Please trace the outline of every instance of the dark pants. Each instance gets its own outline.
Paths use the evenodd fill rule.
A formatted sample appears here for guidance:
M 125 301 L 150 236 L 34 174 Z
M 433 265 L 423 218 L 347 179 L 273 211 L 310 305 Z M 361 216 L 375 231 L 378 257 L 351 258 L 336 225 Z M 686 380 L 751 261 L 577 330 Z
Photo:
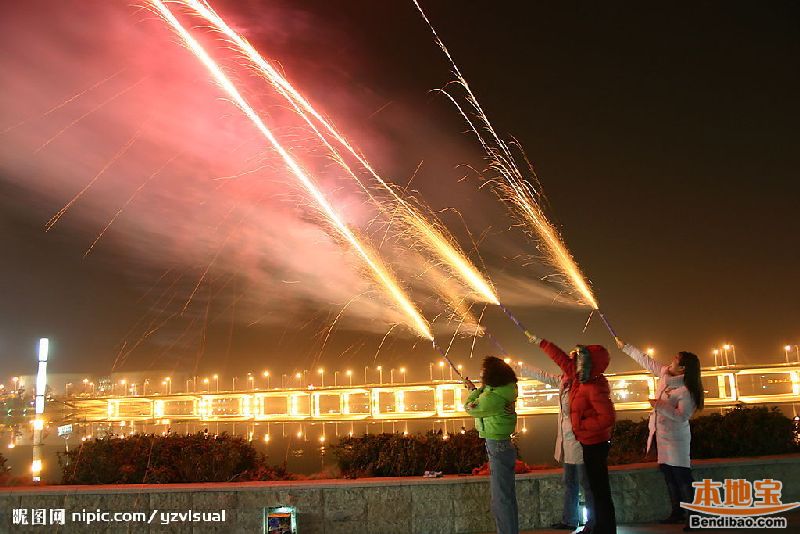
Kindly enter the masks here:
M 586 445 L 582 444 L 584 461 L 594 502 L 595 520 L 592 534 L 616 534 L 616 526 L 615 510 L 611 493 L 607 465 L 610 442 L 602 442 L 594 445 Z
M 688 521 L 684 511 L 680 506 L 680 502 L 693 502 L 693 478 L 690 468 L 674 466 L 666 464 L 659 464 L 659 468 L 663 474 L 665 479 L 671 503 L 671 512 L 670 517 L 675 518 L 684 518 Z

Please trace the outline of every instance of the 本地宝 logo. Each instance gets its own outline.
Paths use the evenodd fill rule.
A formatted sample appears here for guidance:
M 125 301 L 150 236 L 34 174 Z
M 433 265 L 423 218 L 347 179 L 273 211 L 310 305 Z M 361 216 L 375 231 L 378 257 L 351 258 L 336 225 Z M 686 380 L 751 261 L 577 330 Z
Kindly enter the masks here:
M 788 511 L 800 506 L 800 502 L 782 503 L 781 498 L 783 483 L 779 480 L 765 479 L 752 482 L 745 479 L 725 479 L 723 483 L 710 479 L 692 483 L 695 491 L 692 503 L 681 502 L 681 507 L 691 512 L 696 512 L 716 517 L 705 517 L 694 515 L 690 516 L 690 526 L 694 528 L 754 528 L 785 528 L 787 524 L 786 517 L 764 517 Z

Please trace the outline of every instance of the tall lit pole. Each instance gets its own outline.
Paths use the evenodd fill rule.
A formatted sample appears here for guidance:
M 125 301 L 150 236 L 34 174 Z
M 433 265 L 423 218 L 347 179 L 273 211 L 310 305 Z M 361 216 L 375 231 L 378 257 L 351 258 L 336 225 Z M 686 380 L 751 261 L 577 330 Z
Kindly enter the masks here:
M 285 380 L 287 375 L 286 374 L 282 374 L 281 377 L 281 388 L 284 389 L 285 389 Z
M 321 368 L 318 369 L 318 373 L 321 377 L 321 387 L 325 388 L 324 387 L 324 368 L 319 367 Z
M 382 366 L 380 365 L 376 368 L 379 373 L 379 384 L 383 385 L 382 372 Z
M 251 374 L 253 373 L 248 373 L 248 380 L 250 384 L 250 389 L 253 390 L 255 389 L 254 384 L 255 377 Z
M 439 369 L 440 367 L 440 372 L 441 380 L 444 381 L 444 361 L 441 361 L 441 359 L 438 363 Z
M 265 370 L 263 373 L 264 378 L 266 378 L 267 388 L 268 389 L 270 389 L 270 374 L 268 370 Z
M 236 389 L 236 382 L 237 378 L 235 375 L 232 379 L 232 391 L 235 391 Z
M 299 372 L 298 371 L 295 375 L 296 380 L 297 378 L 298 384 L 298 388 L 301 388 L 302 386 L 302 380 L 301 382 L 302 374 Z
M 203 379 L 203 383 L 205 387 L 206 391 L 209 391 L 209 377 L 208 379 L 207 377 Z
M 723 350 L 725 365 L 727 366 L 729 365 L 729 361 L 728 352 L 731 348 L 729 344 L 724 344 L 722 348 Z
M 365 366 L 364 369 L 364 384 L 366 385 L 368 382 L 368 375 L 367 377 L 368 370 L 368 366 Z
M 334 386 L 336 386 L 338 385 L 337 376 L 339 372 L 337 369 L 335 372 L 334 370 Z
M 463 368 L 462 364 L 458 364 L 457 367 L 458 372 L 461 373 Z M 452 375 L 451 378 L 452 380 Z
M 719 351 L 718 349 L 714 349 L 713 348 L 712 353 L 714 357 L 714 363 L 715 367 L 720 365 L 718 363 Z
M 213 378 L 215 381 L 215 389 L 218 393 L 219 391 L 219 378 L 218 374 L 214 374 L 213 377 Z
M 47 378 L 46 373 L 49 348 L 49 342 L 48 338 L 42 338 L 39 340 L 38 355 L 38 370 L 36 379 L 35 400 L 35 412 L 33 442 L 33 455 L 31 467 L 32 475 L 32 480 L 37 483 L 41 481 L 42 461 L 42 434 L 44 427 L 44 421 L 42 417 L 44 412 L 46 387 Z
M 405 367 L 401 367 L 399 370 L 402 376 L 403 383 L 405 384 L 406 382 L 406 369 Z
M 393 384 L 394 382 L 394 368 L 391 368 L 390 371 L 390 384 Z
M 348 376 L 349 380 L 349 385 L 352 386 L 352 370 L 347 369 L 346 374 Z
M 433 382 L 433 362 L 429 362 L 429 369 L 430 381 Z
M 737 361 L 735 349 L 735 345 L 731 344 L 730 346 L 732 354 L 733 360 L 733 365 L 737 365 Z
M 784 347 L 785 355 L 785 359 L 786 363 L 789 363 L 789 353 L 791 350 L 791 345 L 785 345 Z
M 170 395 L 171 395 L 171 377 L 166 377 L 165 380 L 167 388 L 167 394 Z

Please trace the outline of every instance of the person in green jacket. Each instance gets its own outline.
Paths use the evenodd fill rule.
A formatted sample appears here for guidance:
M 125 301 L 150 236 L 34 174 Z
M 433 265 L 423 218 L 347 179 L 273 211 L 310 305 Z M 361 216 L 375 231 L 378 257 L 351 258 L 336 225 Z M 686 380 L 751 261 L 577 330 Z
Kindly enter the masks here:
M 465 385 L 471 392 L 465 404 L 465 411 L 475 419 L 475 426 L 480 436 L 485 439 L 490 469 L 491 509 L 494 517 L 498 534 L 515 534 L 519 532 L 517 503 L 515 491 L 515 476 L 516 450 L 511 441 L 511 434 L 515 431 L 517 418 L 516 413 L 506 411 L 506 404 L 515 404 L 517 397 L 517 378 L 513 369 L 501 359 L 488 355 L 483 361 L 481 379 L 482 386 L 478 389 L 469 379 L 465 379 Z

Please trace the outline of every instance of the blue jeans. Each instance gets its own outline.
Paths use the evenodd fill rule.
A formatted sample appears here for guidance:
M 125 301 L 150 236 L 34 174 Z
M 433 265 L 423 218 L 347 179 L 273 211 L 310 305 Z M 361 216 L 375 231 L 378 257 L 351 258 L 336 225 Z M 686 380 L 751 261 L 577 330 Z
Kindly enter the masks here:
M 491 510 L 495 519 L 497 534 L 518 534 L 519 530 L 518 519 L 518 512 L 515 488 L 515 477 L 514 468 L 516 460 L 516 451 L 510 440 L 499 440 L 485 439 L 489 462 L 490 472 Z
M 576 526 L 581 524 L 582 517 L 578 514 L 579 500 L 579 486 L 583 491 L 585 503 L 588 513 L 588 519 L 586 526 L 590 528 L 594 526 L 594 505 L 585 464 L 573 464 L 565 463 L 563 477 L 565 489 L 564 494 L 564 509 L 562 517 L 562 522 L 568 525 Z

